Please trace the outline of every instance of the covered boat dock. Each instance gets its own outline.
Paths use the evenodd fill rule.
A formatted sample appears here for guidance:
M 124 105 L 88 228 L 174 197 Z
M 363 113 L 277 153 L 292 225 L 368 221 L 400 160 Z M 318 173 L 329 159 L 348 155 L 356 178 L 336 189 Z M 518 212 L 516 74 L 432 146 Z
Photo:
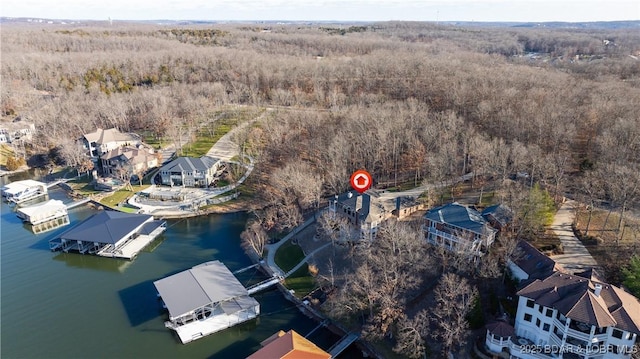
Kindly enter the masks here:
M 67 216 L 67 207 L 61 200 L 49 200 L 32 206 L 17 209 L 16 215 L 24 221 L 34 225 L 50 221 Z
M 115 211 L 101 211 L 63 233 L 59 237 L 49 241 L 51 251 L 61 250 L 65 252 L 76 251 L 82 254 L 93 254 L 108 257 L 132 259 L 145 247 L 166 229 L 166 221 L 154 220 L 152 215 L 123 213 Z
M 260 312 L 260 305 L 254 298 L 250 297 L 248 291 L 237 279 L 226 266 L 219 261 L 211 261 L 154 282 L 155 286 L 169 313 L 169 321 L 165 322 L 165 326 L 176 331 L 182 343 L 185 344 L 202 337 L 225 329 L 257 317 Z

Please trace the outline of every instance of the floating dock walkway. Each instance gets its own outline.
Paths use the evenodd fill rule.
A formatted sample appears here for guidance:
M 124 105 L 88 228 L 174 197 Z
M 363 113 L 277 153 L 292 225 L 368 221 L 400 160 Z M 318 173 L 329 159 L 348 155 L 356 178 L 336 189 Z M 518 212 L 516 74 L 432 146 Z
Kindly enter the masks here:
M 331 358 L 335 358 L 353 343 L 359 339 L 359 335 L 355 333 L 348 333 L 339 341 L 331 347 L 328 351 L 331 356 Z

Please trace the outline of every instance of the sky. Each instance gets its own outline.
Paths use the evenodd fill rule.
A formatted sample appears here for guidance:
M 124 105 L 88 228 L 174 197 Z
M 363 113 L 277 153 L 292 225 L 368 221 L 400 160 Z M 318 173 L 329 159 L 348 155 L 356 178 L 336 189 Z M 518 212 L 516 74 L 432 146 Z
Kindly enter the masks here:
M 383 21 L 396 20 L 419 21 L 502 21 L 525 22 L 563 21 L 572 22 L 628 20 L 640 20 L 640 0 L 446 0 L 187 0 L 1 0 L 0 5 L 0 16 L 58 19 L 89 20 L 158 20 L 241 20 L 272 21 L 276 20 L 343 21 Z

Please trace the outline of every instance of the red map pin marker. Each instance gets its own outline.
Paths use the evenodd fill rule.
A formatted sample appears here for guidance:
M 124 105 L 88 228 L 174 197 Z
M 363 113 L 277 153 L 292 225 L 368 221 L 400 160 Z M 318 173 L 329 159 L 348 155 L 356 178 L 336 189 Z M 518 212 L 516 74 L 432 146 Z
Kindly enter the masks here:
M 367 171 L 363 170 L 357 170 L 352 174 L 350 179 L 350 183 L 354 190 L 362 194 L 364 192 L 371 187 L 372 181 L 372 177 Z

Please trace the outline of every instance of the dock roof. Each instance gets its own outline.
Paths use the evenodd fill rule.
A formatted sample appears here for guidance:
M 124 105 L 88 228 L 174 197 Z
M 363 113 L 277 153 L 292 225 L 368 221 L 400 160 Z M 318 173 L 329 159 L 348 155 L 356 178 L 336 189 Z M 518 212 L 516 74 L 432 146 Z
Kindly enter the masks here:
M 45 183 L 33 180 L 27 179 L 29 180 L 23 180 L 9 183 L 3 187 L 3 191 L 7 194 L 11 194 L 12 195 L 23 191 L 26 189 L 33 187 L 45 187 L 46 185 Z
M 219 261 L 210 261 L 154 282 L 155 286 L 169 311 L 170 317 L 174 318 L 182 316 L 194 310 L 209 304 L 230 301 L 228 305 L 223 306 L 223 310 L 234 312 L 230 306 L 243 306 L 244 301 L 237 297 L 248 297 L 248 293 L 246 289 L 236 278 L 226 266 Z M 250 305 L 254 305 L 255 300 L 251 300 Z M 238 300 L 231 301 L 231 300 L 237 298 Z
M 109 244 L 114 244 L 121 240 L 126 235 L 154 217 L 152 215 L 123 213 L 115 211 L 110 211 L 104 210 L 90 217 L 76 226 L 62 233 L 59 238 L 66 240 L 75 240 L 95 242 Z
M 66 205 L 60 200 L 51 199 L 45 202 L 40 203 L 27 207 L 19 208 L 17 211 L 29 216 L 33 216 L 36 214 L 43 212 L 47 213 L 52 211 L 56 211 L 62 209 L 66 209 Z

